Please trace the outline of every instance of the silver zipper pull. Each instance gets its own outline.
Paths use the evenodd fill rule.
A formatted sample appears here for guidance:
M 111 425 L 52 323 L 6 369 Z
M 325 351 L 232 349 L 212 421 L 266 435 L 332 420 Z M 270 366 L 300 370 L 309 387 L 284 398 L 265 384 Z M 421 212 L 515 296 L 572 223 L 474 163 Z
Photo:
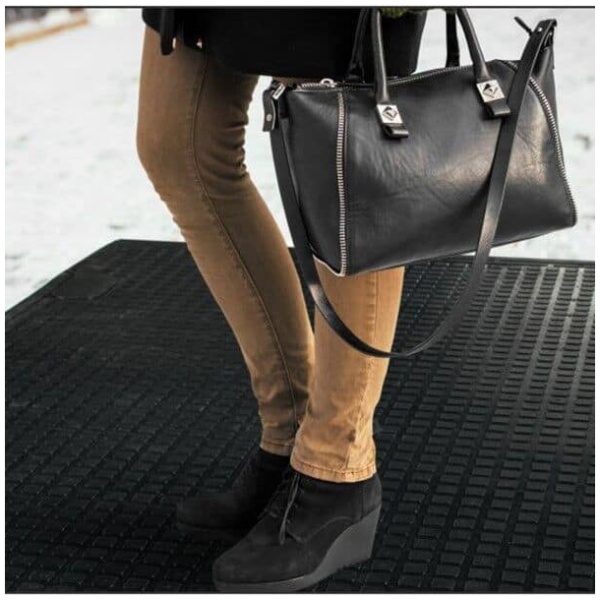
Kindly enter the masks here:
M 263 131 L 269 132 L 274 130 L 276 126 L 277 110 L 276 104 L 278 100 L 285 91 L 286 87 L 283 83 L 279 83 L 275 88 L 271 87 L 266 89 L 263 93 L 263 106 L 264 110 Z
M 271 96 L 274 100 L 278 100 L 285 90 L 286 86 L 282 83 L 280 83 L 277 87 L 272 93 Z
M 337 84 L 333 79 L 329 78 L 322 78 L 319 83 L 323 85 L 325 85 L 329 87 L 336 87 Z

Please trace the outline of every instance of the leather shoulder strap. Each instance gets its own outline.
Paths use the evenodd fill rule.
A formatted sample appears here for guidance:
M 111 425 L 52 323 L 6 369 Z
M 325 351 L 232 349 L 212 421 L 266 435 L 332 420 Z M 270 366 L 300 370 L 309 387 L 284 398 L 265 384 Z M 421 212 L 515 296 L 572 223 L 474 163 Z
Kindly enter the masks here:
M 539 23 L 531 34 L 520 61 L 518 69 L 514 76 L 508 98 L 510 113 L 501 123 L 496 149 L 490 174 L 484 213 L 477 248 L 466 287 L 444 321 L 424 340 L 413 346 L 402 350 L 386 351 L 369 345 L 353 333 L 340 318 L 326 295 L 318 276 L 307 232 L 300 209 L 286 143 L 289 121 L 282 111 L 278 109 L 277 122 L 270 130 L 271 142 L 278 182 L 300 269 L 317 308 L 331 328 L 350 345 L 367 355 L 382 358 L 408 358 L 428 348 L 448 334 L 461 320 L 469 306 L 483 275 L 486 263 L 492 247 L 504 199 L 508 170 L 521 107 L 531 73 L 541 50 L 550 39 L 556 24 L 556 20 L 546 20 Z M 265 94 L 271 93 L 268 89 Z

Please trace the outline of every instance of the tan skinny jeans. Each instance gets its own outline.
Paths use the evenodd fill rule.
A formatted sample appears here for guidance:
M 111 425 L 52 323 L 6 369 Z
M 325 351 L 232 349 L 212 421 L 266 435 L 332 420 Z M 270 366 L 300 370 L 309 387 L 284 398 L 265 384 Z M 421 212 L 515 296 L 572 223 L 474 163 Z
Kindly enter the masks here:
M 249 176 L 244 163 L 244 141 L 248 107 L 259 76 L 238 73 L 222 65 L 213 57 L 179 43 L 169 56 L 160 54 L 158 33 L 146 25 L 142 56 L 136 141 L 139 158 L 156 191 L 172 215 L 201 274 L 232 329 L 248 369 L 262 425 L 261 447 L 268 452 L 291 456 L 291 465 L 298 471 L 323 480 L 349 482 L 370 478 L 376 470 L 376 453 L 372 430 L 373 416 L 388 367 L 388 361 L 365 356 L 341 341 L 317 313 L 313 334 L 297 273 L 281 232 Z M 367 342 L 388 349 L 392 342 L 399 309 L 404 268 L 338 278 L 317 262 L 323 285 L 341 317 Z

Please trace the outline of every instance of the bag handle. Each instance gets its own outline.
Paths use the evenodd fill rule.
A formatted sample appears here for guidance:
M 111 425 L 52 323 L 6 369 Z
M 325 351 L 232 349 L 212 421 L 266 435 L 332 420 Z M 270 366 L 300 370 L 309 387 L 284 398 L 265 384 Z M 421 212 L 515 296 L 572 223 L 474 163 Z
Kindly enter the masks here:
M 542 48 L 551 42 L 556 20 L 546 20 L 539 23 L 530 36 L 511 84 L 508 101 L 511 112 L 501 123 L 485 201 L 485 208 L 477 248 L 466 287 L 446 318 L 427 338 L 413 346 L 403 350 L 387 351 L 373 347 L 357 336 L 341 319 L 328 299 L 320 281 L 314 260 L 308 235 L 302 216 L 286 141 L 289 137 L 289 120 L 286 113 L 281 90 L 276 81 L 264 93 L 263 99 L 267 110 L 277 109 L 276 124 L 274 114 L 271 119 L 274 125 L 270 130 L 271 143 L 279 186 L 288 223 L 294 244 L 299 265 L 316 307 L 330 327 L 347 343 L 364 354 L 380 358 L 408 358 L 428 348 L 448 334 L 460 321 L 468 308 L 482 277 L 495 235 L 502 207 L 506 186 L 507 175 L 520 112 L 530 76 Z M 273 94 L 276 88 L 280 91 L 274 99 Z
M 387 87 L 387 75 L 381 28 L 381 14 L 379 9 L 369 9 L 370 13 L 375 79 L 375 92 L 377 112 L 384 133 L 390 138 L 406 138 L 409 134 L 404 124 L 398 106 L 390 104 Z M 490 117 L 495 118 L 502 118 L 511 113 L 498 81 L 491 76 L 484 59 L 482 51 L 467 10 L 463 8 L 457 8 L 456 13 L 466 38 L 473 65 L 475 85 L 479 95 Z
M 360 10 L 354 35 L 352 51 L 347 71 L 344 80 L 347 81 L 364 81 L 364 67 L 363 63 L 364 45 L 368 23 L 369 9 L 364 8 Z M 458 66 L 460 62 L 460 52 L 456 24 L 456 12 L 453 10 L 446 10 L 446 67 Z
M 346 74 L 343 80 L 350 81 L 357 80 L 364 81 L 364 68 L 363 63 L 364 41 L 368 19 L 368 12 L 365 8 L 360 9 L 355 30 L 351 55 Z
M 460 51 L 457 33 L 456 16 L 456 12 L 447 10 L 446 13 L 446 40 L 447 52 L 445 68 L 460 66 Z

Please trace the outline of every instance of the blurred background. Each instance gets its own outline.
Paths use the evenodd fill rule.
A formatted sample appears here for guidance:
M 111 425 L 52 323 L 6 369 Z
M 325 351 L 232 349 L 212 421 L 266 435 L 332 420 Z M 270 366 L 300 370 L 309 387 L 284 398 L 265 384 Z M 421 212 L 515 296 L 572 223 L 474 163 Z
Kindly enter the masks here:
M 5 176 L 6 218 L 5 255 L 5 305 L 9 308 L 69 266 L 113 240 L 122 238 L 181 240 L 181 236 L 138 161 L 135 145 L 140 58 L 144 25 L 139 8 L 52 9 L 44 8 L 6 8 L 5 75 Z M 494 250 L 495 255 L 594 260 L 594 128 L 594 10 L 590 8 L 479 8 L 470 11 L 487 58 L 518 59 L 526 41 L 526 34 L 512 19 L 517 14 L 532 27 L 542 18 L 557 18 L 558 24 L 555 46 L 558 116 L 569 179 L 578 209 L 579 222 L 574 228 Z M 275 179 L 267 134 L 261 132 L 262 108 L 258 96 L 269 80 L 263 77 L 257 88 L 247 135 L 247 166 L 290 243 L 290 239 Z M 425 29 L 418 71 L 443 66 L 445 58 L 445 36 L 443 11 L 430 11 Z M 468 56 L 463 42 L 463 57 Z

